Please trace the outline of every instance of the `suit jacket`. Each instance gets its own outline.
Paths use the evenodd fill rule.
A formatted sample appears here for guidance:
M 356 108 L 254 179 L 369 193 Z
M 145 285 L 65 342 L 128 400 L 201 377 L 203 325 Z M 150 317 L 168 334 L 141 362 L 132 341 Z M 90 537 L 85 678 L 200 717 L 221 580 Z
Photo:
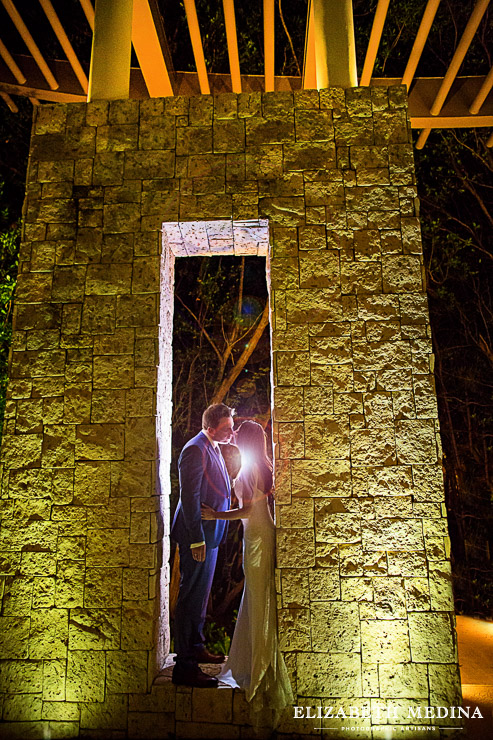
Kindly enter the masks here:
M 218 511 L 227 511 L 230 506 L 230 482 L 224 461 L 219 458 L 220 453 L 216 452 L 205 434 L 201 431 L 185 445 L 180 455 L 178 462 L 180 489 L 180 499 L 175 514 L 170 535 L 179 543 L 185 545 L 205 541 L 206 547 L 217 547 L 225 534 L 227 522 L 219 520 L 206 521 L 201 519 L 201 502 L 205 503 Z

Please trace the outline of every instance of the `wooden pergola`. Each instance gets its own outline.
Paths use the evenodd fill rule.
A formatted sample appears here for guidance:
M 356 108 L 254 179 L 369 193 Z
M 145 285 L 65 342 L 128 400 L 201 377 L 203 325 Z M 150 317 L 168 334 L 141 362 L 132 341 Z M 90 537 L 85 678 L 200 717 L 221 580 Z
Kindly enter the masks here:
M 373 72 L 387 15 L 393 12 L 390 0 L 378 0 L 361 77 L 357 79 L 352 7 L 352 0 L 309 0 L 306 27 L 304 60 L 301 77 L 275 77 L 274 37 L 275 19 L 275 0 L 263 0 L 264 75 L 251 75 L 240 68 L 234 0 L 222 0 L 230 74 L 208 74 L 195 0 L 184 0 L 196 72 L 175 71 L 167 41 L 166 31 L 157 0 L 96 0 L 96 9 L 90 0 L 78 0 L 93 34 L 91 59 L 79 59 L 70 40 L 75 28 L 64 27 L 57 13 L 55 0 L 30 0 L 39 3 L 65 55 L 65 59 L 47 59 L 36 40 L 36 29 L 28 28 L 13 0 L 0 0 L 27 49 L 25 54 L 12 54 L 0 37 L 0 95 L 11 110 L 16 111 L 15 96 L 29 97 L 35 105 L 41 102 L 73 102 L 100 99 L 138 98 L 216 93 L 230 91 L 322 89 L 330 85 L 346 87 L 403 84 L 409 89 L 409 109 L 412 127 L 421 130 L 416 147 L 423 148 L 431 130 L 438 128 L 493 128 L 493 68 L 486 75 L 458 76 L 459 70 L 491 0 L 477 0 L 467 24 L 463 29 L 444 77 L 416 77 L 415 73 L 441 0 L 423 0 L 423 15 L 402 77 L 374 77 Z M 132 44 L 138 61 L 138 67 L 131 67 Z M 489 134 L 486 144 L 493 147 L 493 134 Z

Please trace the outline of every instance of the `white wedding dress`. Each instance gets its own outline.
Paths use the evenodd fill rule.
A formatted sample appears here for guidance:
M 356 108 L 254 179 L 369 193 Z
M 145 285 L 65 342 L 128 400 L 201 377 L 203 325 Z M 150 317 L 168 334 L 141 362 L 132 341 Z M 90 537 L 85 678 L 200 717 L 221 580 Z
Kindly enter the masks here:
M 243 520 L 243 568 L 245 576 L 244 589 L 228 658 L 219 675 L 219 680 L 235 688 L 243 688 L 247 700 L 250 704 L 252 720 L 255 725 L 276 726 L 284 708 L 293 703 L 294 699 L 285 663 L 278 645 L 276 600 L 274 576 L 275 530 L 266 494 L 258 487 L 259 470 L 256 465 L 249 475 L 240 475 L 235 484 L 235 491 L 241 506 L 246 501 L 251 501 L 250 516 Z

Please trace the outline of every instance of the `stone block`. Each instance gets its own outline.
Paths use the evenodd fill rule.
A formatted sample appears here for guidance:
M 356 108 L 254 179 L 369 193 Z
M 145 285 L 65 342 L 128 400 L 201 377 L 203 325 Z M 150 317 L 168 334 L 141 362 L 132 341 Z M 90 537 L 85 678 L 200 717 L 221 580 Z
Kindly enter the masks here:
M 274 355 L 277 372 L 277 383 L 281 386 L 297 386 L 308 385 L 310 381 L 310 357 L 308 352 L 276 352 Z
M 103 232 L 116 233 L 134 232 L 139 230 L 141 215 L 139 204 L 129 203 L 105 204 L 103 211 Z
M 140 650 L 122 650 L 108 650 L 106 661 L 107 675 L 107 688 L 109 692 L 116 693 L 128 693 L 135 692 L 141 694 L 146 692 L 147 688 L 147 652 Z
M 433 420 L 400 420 L 396 421 L 396 449 L 398 461 L 405 464 L 414 463 L 420 464 L 425 463 L 434 463 L 437 459 L 437 454 L 435 432 Z
M 306 569 L 283 568 L 281 572 L 281 583 L 282 603 L 284 607 L 289 607 L 293 608 L 300 607 L 304 607 L 308 605 L 310 597 L 308 573 Z
M 419 699 L 428 697 L 427 666 L 413 663 L 405 664 L 394 663 L 386 665 L 382 663 L 379 667 L 379 674 L 381 691 L 381 695 L 390 698 Z
M 327 603 L 318 603 L 311 610 L 312 644 L 314 652 L 342 653 L 346 655 L 359 652 L 361 648 L 360 623 L 357 604 L 329 602 Z
M 134 461 L 130 462 L 116 462 L 111 464 L 111 496 L 140 496 L 149 495 L 153 489 L 153 483 L 151 463 L 146 461 Z
M 129 565 L 129 529 L 89 529 L 87 535 L 87 566 L 114 567 L 124 567 Z
M 108 500 L 109 495 L 110 479 L 110 464 L 107 462 L 77 462 L 75 470 L 74 495 L 77 501 L 84 505 L 93 505 L 100 504 Z
M 59 658 L 64 659 L 67 654 L 68 632 L 68 609 L 49 608 L 33 611 L 31 615 L 29 635 L 29 655 L 30 659 L 39 660 L 51 660 L 55 658 Z M 27 646 L 27 635 L 26 637 L 26 648 Z
M 124 429 L 122 425 L 116 424 L 79 424 L 77 428 L 75 445 L 75 449 L 77 460 L 116 460 L 123 459 L 124 455 Z
M 297 684 L 298 696 L 305 697 L 360 697 L 362 692 L 361 675 L 361 657 L 357 654 L 312 654 L 300 652 L 297 656 L 297 668 L 298 680 Z
M 445 663 L 457 663 L 457 647 L 453 635 L 450 613 L 412 612 L 408 614 L 409 624 L 409 632 L 412 660 L 416 662 Z
M 310 603 L 321 601 L 338 601 L 341 597 L 341 583 L 339 575 L 337 557 L 337 547 L 327 545 L 323 555 L 320 551 L 319 545 L 317 543 L 317 568 L 309 570 L 309 585 Z
M 152 460 L 156 458 L 157 454 L 157 447 L 155 421 L 155 417 L 134 417 L 127 420 L 125 424 L 125 460 L 137 459 L 144 460 Z
M 303 392 L 301 388 L 291 388 L 278 386 L 274 390 L 274 417 L 275 421 L 302 421 L 303 415 Z
M 407 519 L 392 519 L 388 518 L 381 521 L 362 521 L 362 537 L 363 545 L 366 550 L 400 550 L 404 551 L 423 550 L 424 546 L 422 529 L 422 525 L 419 520 Z
M 305 568 L 315 565 L 315 550 L 314 535 L 313 531 L 309 531 L 296 529 L 278 529 L 276 533 L 276 550 L 277 564 L 279 568 L 290 567 L 300 567 Z
M 343 364 L 351 361 L 351 342 L 349 337 L 320 337 L 310 337 L 310 359 L 311 363 L 324 365 L 331 364 Z
M 344 542 L 357 542 L 361 541 L 361 525 L 360 518 L 357 514 L 345 513 L 345 505 L 342 503 L 343 499 L 335 498 L 337 499 L 317 499 L 315 503 L 315 531 L 316 541 L 336 544 Z
M 276 513 L 279 517 L 279 526 L 286 528 L 304 528 L 309 529 L 313 528 L 314 516 L 313 502 L 309 499 L 293 500 L 289 506 L 280 505 L 276 507 Z
M 28 642 L 30 626 L 30 621 L 29 617 L 3 616 L 0 619 L 0 657 L 2 660 L 11 659 L 27 659 L 28 655 Z
M 365 602 L 368 603 L 373 602 L 373 588 L 372 579 L 367 577 L 343 577 L 341 580 L 341 598 L 343 602 L 353 602 L 360 605 Z
M 105 655 L 104 651 L 86 650 L 72 650 L 68 652 L 66 686 L 66 697 L 67 701 L 88 702 L 103 702 L 105 698 Z
M 332 458 L 345 458 L 349 457 L 349 432 L 347 420 L 342 417 L 321 416 L 316 415 L 312 417 L 305 415 L 305 455 L 307 459 Z
M 299 264 L 297 259 L 293 257 L 284 258 L 280 257 L 272 266 L 271 271 L 271 285 L 274 290 L 280 289 L 284 290 L 289 289 L 297 289 L 299 286 Z
M 126 601 L 139 600 L 145 600 L 148 596 L 148 572 L 141 568 L 126 568 L 123 572 L 123 597 Z
M 389 427 L 386 429 L 368 429 L 352 431 L 350 436 L 351 452 L 351 458 L 354 465 L 360 466 L 383 465 L 393 465 L 396 461 L 395 444 L 393 430 Z
M 419 257 L 411 255 L 387 255 L 385 259 L 382 263 L 383 287 L 383 291 L 386 293 L 398 294 L 403 293 L 415 293 L 423 290 L 422 269 L 421 261 Z
M 428 673 L 430 689 L 430 704 L 433 706 L 439 706 L 454 707 L 461 706 L 460 679 L 459 665 L 428 665 Z
M 118 649 L 120 645 L 121 614 L 119 609 L 88 609 L 76 608 L 71 610 L 69 625 L 69 650 L 77 650 Z
M 304 429 L 302 423 L 279 423 L 279 449 L 281 458 L 300 458 L 304 457 L 305 450 L 304 443 Z
M 94 159 L 92 178 L 92 184 L 98 186 L 120 186 L 123 180 L 123 173 L 125 158 L 124 152 L 104 152 L 102 153 L 97 153 Z
M 62 608 L 72 609 L 83 605 L 84 581 L 84 577 L 85 567 L 83 563 L 69 560 L 58 561 L 55 594 L 55 607 Z
M 296 141 L 299 142 L 309 141 L 307 142 L 318 141 L 325 142 L 334 140 L 334 130 L 331 111 L 326 109 L 318 111 L 314 109 L 305 110 L 300 109 L 295 111 L 295 121 Z
M 86 296 L 83 307 L 82 316 L 82 332 L 90 334 L 104 334 L 111 333 L 115 327 L 115 299 L 110 296 Z
M 406 594 L 403 579 L 392 577 L 387 575 L 373 579 L 375 608 L 375 615 L 377 619 L 402 619 L 406 618 Z
M 85 556 L 85 538 L 82 536 L 67 537 L 59 536 L 58 540 L 57 557 L 62 560 L 84 560 Z M 85 521 L 85 510 L 80 518 L 81 521 Z M 63 507 L 53 507 L 54 509 L 58 508 L 62 509 L 69 509 L 68 505 Z M 63 512 L 59 518 L 63 518 Z
M 123 602 L 122 611 L 122 630 L 121 645 L 122 649 L 130 651 L 148 650 L 153 648 L 153 643 L 154 605 L 152 601 L 146 600 L 139 602 Z
M 119 296 L 117 300 L 117 327 L 128 327 L 155 326 L 158 324 L 157 317 L 157 308 L 156 295 L 137 295 Z
M 108 608 L 120 605 L 122 601 L 122 569 L 117 567 L 112 568 L 98 567 L 87 567 L 85 575 L 84 592 L 84 607 L 89 608 Z
M 94 388 L 99 389 L 115 389 L 132 388 L 134 380 L 134 358 L 130 355 L 102 355 L 94 357 L 93 384 Z
M 119 294 L 129 292 L 130 288 L 132 273 L 132 266 L 123 264 L 108 264 L 104 265 L 89 265 L 87 269 L 87 278 L 85 288 L 85 293 L 89 295 L 102 295 Z
M 213 720 L 219 723 L 223 723 L 228 724 L 232 722 L 232 706 L 233 692 L 226 689 L 213 692 L 209 692 L 205 689 L 198 689 L 192 691 L 192 721 L 207 723 Z
M 321 461 L 317 460 L 301 460 L 293 462 L 293 494 L 300 496 L 323 496 L 348 495 L 350 491 L 350 481 L 349 462 L 338 459 Z
M 3 721 L 10 722 L 18 722 L 38 720 L 41 719 L 42 701 L 41 697 L 31 694 L 25 694 L 18 692 L 14 695 L 6 695 L 3 705 Z
M 289 608 L 278 610 L 279 637 L 281 650 L 293 651 L 294 650 L 311 650 L 310 622 L 310 613 L 308 609 L 302 608 Z
M 123 423 L 125 419 L 125 390 L 95 390 L 92 395 L 91 412 L 89 421 L 93 423 Z
M 273 331 L 272 340 L 272 345 L 273 351 L 307 351 L 309 347 L 308 327 L 300 325 L 291 325 L 285 330 L 277 330 Z M 276 291 L 276 295 L 280 295 L 280 293 Z
M 267 218 L 275 224 L 284 227 L 291 227 L 303 225 L 305 218 L 305 202 L 303 197 L 296 196 L 290 197 L 285 196 L 276 198 L 268 197 L 259 197 L 259 212 L 262 218 Z
M 352 262 L 341 261 L 341 286 L 343 294 L 369 294 L 380 293 L 382 289 L 382 284 L 381 267 L 380 263 Z
M 336 149 L 333 139 L 333 130 L 331 140 L 314 142 L 302 141 L 298 139 L 296 143 L 287 143 L 283 145 L 284 165 L 285 171 L 305 171 L 335 168 L 336 164 Z M 303 113 L 312 113 L 307 111 Z
M 421 502 L 425 501 L 440 502 L 444 501 L 444 491 L 443 472 L 441 466 L 435 465 L 419 464 L 421 465 L 413 465 L 413 492 L 415 500 Z
M 300 271 L 300 288 L 326 288 L 335 287 L 339 282 L 339 256 L 337 251 L 333 250 L 323 251 L 311 251 L 304 255 L 300 255 L 299 261 Z
M 409 632 L 406 620 L 363 620 L 361 624 L 362 654 L 363 661 L 373 663 L 408 663 L 411 659 L 409 644 Z

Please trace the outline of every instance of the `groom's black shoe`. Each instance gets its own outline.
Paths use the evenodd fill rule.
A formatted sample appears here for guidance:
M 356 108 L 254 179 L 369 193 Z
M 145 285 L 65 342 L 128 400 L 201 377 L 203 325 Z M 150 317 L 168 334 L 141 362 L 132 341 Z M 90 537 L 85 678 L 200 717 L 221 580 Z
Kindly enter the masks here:
M 185 670 L 181 669 L 175 665 L 172 675 L 172 684 L 204 688 L 216 688 L 218 685 L 218 680 L 214 677 L 210 676 L 202 671 L 198 666 Z
M 195 660 L 199 663 L 206 664 L 220 664 L 224 662 L 225 656 L 221 654 L 214 654 L 210 652 L 203 646 L 200 648 L 195 650 L 194 655 Z

